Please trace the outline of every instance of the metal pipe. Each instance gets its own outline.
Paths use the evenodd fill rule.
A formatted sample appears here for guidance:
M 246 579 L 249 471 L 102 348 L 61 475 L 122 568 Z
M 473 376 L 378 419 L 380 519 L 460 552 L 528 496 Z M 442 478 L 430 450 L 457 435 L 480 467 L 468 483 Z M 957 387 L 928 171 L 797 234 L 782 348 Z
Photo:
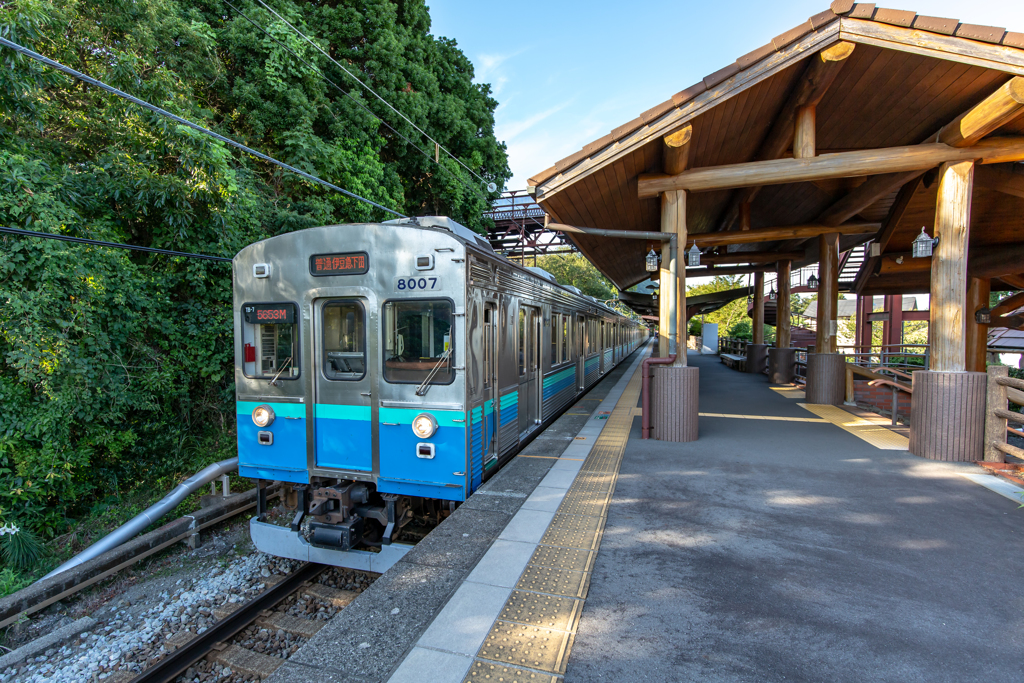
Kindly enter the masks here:
M 558 223 L 550 222 L 550 216 L 546 214 L 544 227 L 550 230 L 567 233 L 579 233 L 600 236 L 661 241 L 675 240 L 675 234 L 649 231 L 613 230 L 581 227 Z
M 45 580 L 97 557 L 102 554 L 119 546 L 131 539 L 170 512 L 189 495 L 225 474 L 238 469 L 238 458 L 234 457 L 212 464 L 188 478 L 159 501 L 100 540 L 87 548 L 40 579 Z
M 642 363 L 642 439 L 649 439 L 651 430 L 650 421 L 650 365 L 669 365 L 675 362 L 677 356 L 673 354 L 662 358 L 647 358 Z

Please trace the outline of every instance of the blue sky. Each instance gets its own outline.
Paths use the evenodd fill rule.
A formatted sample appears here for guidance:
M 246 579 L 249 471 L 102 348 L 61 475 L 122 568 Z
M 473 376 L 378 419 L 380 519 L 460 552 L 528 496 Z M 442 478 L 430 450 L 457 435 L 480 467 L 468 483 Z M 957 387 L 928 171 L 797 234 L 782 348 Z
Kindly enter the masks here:
M 734 2 L 660 1 L 630 2 L 550 0 L 524 5 L 474 0 L 429 0 L 433 34 L 455 39 L 476 67 L 476 81 L 491 83 L 499 107 L 495 114 L 497 139 L 507 142 L 513 176 L 507 188 L 524 189 L 527 178 L 671 96 L 828 7 L 830 0 L 788 0 L 784 4 L 749 0 Z M 877 5 L 1024 32 L 1024 3 L 1019 0 L 883 0 Z

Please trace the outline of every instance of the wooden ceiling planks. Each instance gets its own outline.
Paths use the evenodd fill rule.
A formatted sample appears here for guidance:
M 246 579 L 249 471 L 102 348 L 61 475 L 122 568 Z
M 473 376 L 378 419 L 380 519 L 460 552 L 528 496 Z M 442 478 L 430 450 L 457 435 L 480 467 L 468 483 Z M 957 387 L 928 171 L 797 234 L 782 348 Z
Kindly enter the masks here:
M 688 121 L 693 127 L 690 157 L 691 169 L 754 161 L 764 139 L 806 67 L 806 61 L 789 59 L 774 72 L 765 69 L 744 89 L 723 88 L 720 98 L 701 105 L 696 116 L 686 119 L 683 108 L 646 119 L 639 130 L 593 153 L 597 161 L 586 160 L 553 180 L 556 190 L 543 203 L 564 222 L 596 228 L 657 231 L 660 227 L 660 201 L 656 198 L 638 199 L 637 176 L 662 170 L 662 129 L 668 133 Z M 918 144 L 1004 83 L 1013 69 L 997 70 L 978 58 L 960 59 L 948 51 L 961 39 L 944 40 L 945 53 L 908 49 L 872 41 L 860 41 L 854 31 L 849 38 L 859 44 L 817 108 L 817 146 L 820 153 Z M 823 211 L 865 179 L 848 182 L 788 184 L 764 188 L 752 204 L 753 227 L 812 223 Z M 1019 240 L 1024 224 L 1024 200 L 991 190 L 976 189 L 971 241 L 988 244 Z M 574 240 L 619 287 L 643 279 L 644 241 L 573 235 Z M 687 225 L 692 235 L 728 227 L 735 212 L 734 191 L 692 193 L 687 202 Z M 932 232 L 936 188 L 921 185 L 894 231 L 888 251 L 907 250 L 923 224 Z M 895 190 L 860 212 L 861 219 L 876 222 L 886 219 L 897 196 Z M 995 133 L 1024 135 L 1024 114 Z M 821 39 L 809 36 L 807 57 L 821 48 Z M 978 51 L 971 41 L 964 41 L 966 53 Z M 749 245 L 737 249 L 765 249 L 768 245 Z

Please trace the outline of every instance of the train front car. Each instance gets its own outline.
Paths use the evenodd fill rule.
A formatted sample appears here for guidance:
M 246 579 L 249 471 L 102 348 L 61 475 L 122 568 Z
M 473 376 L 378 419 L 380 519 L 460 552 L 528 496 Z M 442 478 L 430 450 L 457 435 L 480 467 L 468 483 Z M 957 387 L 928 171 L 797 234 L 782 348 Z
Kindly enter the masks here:
M 436 513 L 469 495 L 466 419 L 465 341 L 466 243 L 477 239 L 472 232 L 445 219 L 432 219 L 433 228 L 407 222 L 318 227 L 270 238 L 244 248 L 234 259 L 234 286 L 239 474 L 258 480 L 259 502 L 249 530 L 258 549 L 278 556 L 383 572 L 412 547 L 395 541 L 401 529 L 419 514 Z M 267 514 L 266 496 L 272 482 L 282 482 L 288 516 L 274 519 Z

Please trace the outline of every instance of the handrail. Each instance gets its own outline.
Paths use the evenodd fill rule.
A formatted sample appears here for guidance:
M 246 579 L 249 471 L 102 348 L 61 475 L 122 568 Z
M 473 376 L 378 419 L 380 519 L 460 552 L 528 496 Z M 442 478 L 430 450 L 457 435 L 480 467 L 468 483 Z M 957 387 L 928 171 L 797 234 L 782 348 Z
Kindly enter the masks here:
M 1008 410 L 1009 402 L 1024 407 L 1024 380 L 1008 377 L 1008 368 L 1004 366 L 989 366 L 987 370 L 988 378 L 985 423 L 984 461 L 1004 463 L 1007 455 L 1024 460 L 1024 450 L 1007 443 L 1007 432 L 1022 436 L 1022 431 L 1011 428 L 1009 423 L 1024 424 L 1024 414 Z
M 869 381 L 869 386 L 892 386 L 891 425 L 898 426 L 898 390 L 912 395 L 913 391 L 913 387 L 902 384 L 897 381 L 882 378 Z

